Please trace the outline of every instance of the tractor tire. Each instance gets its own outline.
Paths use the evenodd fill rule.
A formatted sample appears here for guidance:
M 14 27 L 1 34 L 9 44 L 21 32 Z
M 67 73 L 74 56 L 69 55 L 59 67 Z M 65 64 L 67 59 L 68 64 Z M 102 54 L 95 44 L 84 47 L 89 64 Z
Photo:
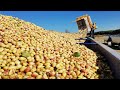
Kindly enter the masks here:
M 118 49 L 120 49 L 120 44 L 119 42 Z

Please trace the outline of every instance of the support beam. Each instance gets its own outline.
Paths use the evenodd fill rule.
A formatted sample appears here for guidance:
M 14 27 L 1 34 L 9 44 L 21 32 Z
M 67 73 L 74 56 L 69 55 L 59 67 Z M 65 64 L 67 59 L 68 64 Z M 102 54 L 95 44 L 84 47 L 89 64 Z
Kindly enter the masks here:
M 78 42 L 75 44 L 79 44 L 88 45 L 97 45 L 97 43 L 84 43 Z
M 87 38 L 77 38 L 79 39 L 74 39 L 77 40 L 87 40 Z

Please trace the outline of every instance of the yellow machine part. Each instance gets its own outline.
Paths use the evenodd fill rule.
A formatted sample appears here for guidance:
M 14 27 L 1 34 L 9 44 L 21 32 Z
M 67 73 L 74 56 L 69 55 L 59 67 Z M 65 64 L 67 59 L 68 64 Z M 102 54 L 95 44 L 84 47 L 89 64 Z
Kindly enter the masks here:
M 95 30 L 96 28 L 96 24 L 93 25 L 93 24 L 89 15 L 85 15 L 78 17 L 76 20 L 76 22 L 82 20 L 80 19 L 84 19 L 85 20 L 86 16 L 90 27 L 90 28 L 94 27 Z

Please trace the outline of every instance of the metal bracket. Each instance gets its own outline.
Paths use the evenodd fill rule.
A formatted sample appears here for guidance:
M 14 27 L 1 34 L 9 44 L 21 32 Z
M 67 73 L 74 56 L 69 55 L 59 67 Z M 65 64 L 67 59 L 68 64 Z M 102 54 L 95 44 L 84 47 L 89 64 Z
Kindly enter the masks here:
M 88 45 L 97 45 L 97 43 L 84 43 L 78 42 L 75 44 L 79 44 Z

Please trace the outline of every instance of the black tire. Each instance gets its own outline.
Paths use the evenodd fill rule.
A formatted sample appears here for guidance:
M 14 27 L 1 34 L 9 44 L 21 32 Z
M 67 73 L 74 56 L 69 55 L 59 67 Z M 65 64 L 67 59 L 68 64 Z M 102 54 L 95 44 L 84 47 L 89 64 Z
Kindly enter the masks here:
M 118 48 L 120 49 L 120 44 L 119 42 Z

